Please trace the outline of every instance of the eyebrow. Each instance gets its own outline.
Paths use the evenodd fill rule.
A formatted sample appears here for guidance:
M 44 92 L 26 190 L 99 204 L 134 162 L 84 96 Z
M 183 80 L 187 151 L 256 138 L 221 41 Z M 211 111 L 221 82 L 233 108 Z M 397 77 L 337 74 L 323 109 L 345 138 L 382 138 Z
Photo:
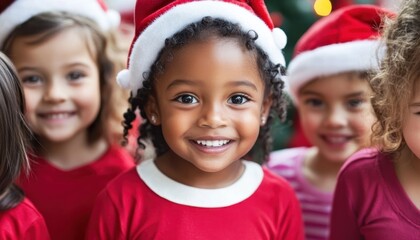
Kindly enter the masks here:
M 167 90 L 176 86 L 181 85 L 192 85 L 194 86 L 201 85 L 195 81 L 191 80 L 181 79 L 176 79 L 167 86 Z M 243 80 L 239 80 L 241 81 L 237 81 L 231 82 L 227 85 L 232 86 L 245 86 L 251 88 L 256 91 L 258 91 L 256 85 L 248 81 Z
M 367 95 L 366 92 L 363 91 L 352 93 L 345 95 L 345 98 L 357 97 L 365 95 Z M 302 95 L 317 95 L 319 96 L 323 94 L 320 94 L 320 93 L 308 90 L 301 92 Z
M 35 71 L 39 69 L 35 67 L 23 67 L 15 69 L 18 71 L 16 72 L 27 71 Z
M 256 91 L 258 91 L 257 87 L 256 86 L 256 85 L 251 82 L 244 80 L 241 80 L 237 81 L 231 82 L 227 85 L 236 87 L 241 86 L 243 86 L 248 87 Z
M 413 103 L 412 103 L 408 106 L 411 107 L 420 107 L 420 102 L 415 102 Z
M 41 68 L 35 67 L 22 67 L 17 69 L 18 72 L 23 71 L 36 71 Z M 72 63 L 65 66 L 68 67 L 78 67 L 76 66 L 84 67 L 88 68 L 88 65 L 84 63 Z
M 193 86 L 199 85 L 196 81 L 190 80 L 181 79 L 177 79 L 173 81 L 167 86 L 166 90 L 167 89 L 168 91 L 168 89 L 181 85 L 195 85 Z

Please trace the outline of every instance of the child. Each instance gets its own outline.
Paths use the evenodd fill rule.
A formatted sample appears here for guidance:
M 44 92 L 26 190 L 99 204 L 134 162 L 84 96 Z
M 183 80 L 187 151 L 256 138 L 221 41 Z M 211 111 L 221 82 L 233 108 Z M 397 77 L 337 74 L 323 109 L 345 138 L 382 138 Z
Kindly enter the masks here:
M 377 148 L 363 150 L 357 153 L 348 161 L 340 172 L 334 197 L 330 240 L 361 239 L 370 240 L 374 239 L 389 240 L 399 239 L 410 240 L 420 239 L 420 153 L 419 149 L 420 75 L 419 61 L 420 57 L 420 0 L 408 0 L 403 3 L 399 16 L 385 28 L 384 40 L 387 51 L 378 74 L 373 80 L 372 85 L 375 94 L 372 103 L 378 120 L 374 125 L 372 139 Z
M 250 151 L 260 134 L 267 136 L 271 119 L 270 112 L 283 113 L 284 103 L 281 90 L 283 83 L 279 75 L 285 65 L 281 50 L 285 43 L 285 37 L 279 28 L 274 30 L 263 0 L 239 1 L 173 1 L 139 0 L 136 6 L 136 33 L 129 58 L 129 68 L 118 75 L 119 83 L 132 89 L 131 108 L 126 114 L 126 127 L 133 121 L 134 111 L 139 107 L 143 120 L 140 131 L 141 139 L 151 138 L 157 154 L 157 158 L 144 161 L 136 168 L 115 179 L 98 198 L 93 211 L 86 239 L 303 239 L 299 205 L 292 190 L 285 181 L 273 175 L 256 163 L 240 159 Z
M 369 72 L 375 71 L 378 65 L 376 60 L 378 52 L 377 48 L 382 16 L 392 14 L 376 6 L 364 5 L 353 5 L 336 11 L 315 23 L 301 38 L 296 45 L 295 56 L 289 65 L 288 76 L 292 96 L 297 106 L 303 132 L 313 146 L 309 148 L 305 147 L 276 151 L 271 154 L 268 165 L 271 170 L 287 179 L 294 188 L 301 203 L 305 228 L 306 239 L 328 239 L 329 220 L 334 189 L 339 169 L 347 158 L 356 151 L 363 147 L 368 145 L 374 116 L 370 100 L 372 92 L 368 82 Z
M 27 170 L 30 166 L 26 154 L 26 142 L 29 136 L 29 132 L 23 118 L 25 104 L 23 94 L 19 80 L 11 63 L 4 54 L 0 52 L 0 127 L 0 135 L 2 138 L 0 141 L 0 177 L 1 181 L 0 186 L 0 239 L 6 240 L 23 239 L 49 239 L 49 235 L 43 218 L 33 205 L 13 183 L 18 176 L 22 167 Z
M 115 121 L 119 125 L 122 119 L 115 118 L 118 102 L 114 100 L 115 89 L 112 88 L 114 64 L 112 60 L 111 43 L 106 36 L 113 30 L 107 14 L 101 7 L 100 2 L 94 1 L 18 0 L 10 4 L 0 15 L 0 25 L 10 27 L 10 32 L 1 32 L 4 40 L 0 44 L 16 66 L 23 86 L 26 99 L 26 119 L 35 136 L 32 140 L 33 153 L 31 154 L 32 172 L 29 177 L 21 176 L 19 183 L 25 193 L 45 218 L 52 239 L 82 239 L 97 195 L 111 179 L 128 169 L 134 167 L 134 161 L 113 139 L 118 129 L 114 129 Z M 5 24 L 15 23 L 14 28 Z

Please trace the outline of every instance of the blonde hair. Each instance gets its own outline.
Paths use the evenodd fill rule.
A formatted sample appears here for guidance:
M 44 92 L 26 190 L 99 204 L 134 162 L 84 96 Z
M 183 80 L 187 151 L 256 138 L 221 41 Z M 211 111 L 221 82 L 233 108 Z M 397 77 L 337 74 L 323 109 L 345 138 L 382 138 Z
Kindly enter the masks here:
M 397 18 L 392 20 L 387 19 L 383 41 L 386 47 L 386 54 L 381 64 L 381 69 L 371 82 L 374 92 L 374 96 L 372 100 L 372 105 L 377 116 L 377 121 L 373 126 L 372 142 L 382 151 L 391 153 L 396 152 L 400 152 L 405 146 L 402 129 L 405 114 L 407 113 L 409 104 L 413 97 L 413 89 L 417 80 L 420 76 L 420 4 L 419 0 L 405 0 L 401 6 L 402 7 Z
M 99 28 L 93 21 L 85 17 L 65 12 L 49 12 L 36 15 L 14 29 L 9 35 L 2 48 L 7 55 L 16 37 L 38 36 L 31 44 L 38 44 L 47 40 L 58 33 L 70 28 L 75 27 L 80 30 L 80 37 L 85 38 L 91 54 L 96 61 L 99 71 L 100 78 L 101 104 L 99 114 L 93 122 L 88 128 L 88 140 L 91 144 L 95 142 L 104 136 L 110 143 L 116 143 L 122 140 L 122 136 L 123 128 L 121 123 L 123 119 L 123 114 L 128 106 L 126 100 L 129 96 L 129 93 L 116 86 L 115 76 L 125 65 L 125 54 L 127 50 L 118 44 L 116 31 L 103 32 Z

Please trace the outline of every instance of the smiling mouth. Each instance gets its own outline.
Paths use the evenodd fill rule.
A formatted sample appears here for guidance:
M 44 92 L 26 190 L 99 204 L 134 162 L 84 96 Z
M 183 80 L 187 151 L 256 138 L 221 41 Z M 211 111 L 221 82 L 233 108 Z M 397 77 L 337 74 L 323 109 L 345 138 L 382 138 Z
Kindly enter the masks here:
M 351 137 L 343 136 L 334 136 L 336 137 L 328 136 L 323 136 L 323 139 L 327 142 L 333 144 L 343 144 L 347 142 L 351 139 Z
M 228 140 L 195 140 L 197 141 L 193 141 L 197 144 L 206 147 L 220 147 L 228 144 L 232 141 Z
M 64 119 L 68 118 L 74 114 L 70 112 L 65 112 L 67 113 L 53 113 L 39 114 L 40 117 L 47 119 L 55 120 Z

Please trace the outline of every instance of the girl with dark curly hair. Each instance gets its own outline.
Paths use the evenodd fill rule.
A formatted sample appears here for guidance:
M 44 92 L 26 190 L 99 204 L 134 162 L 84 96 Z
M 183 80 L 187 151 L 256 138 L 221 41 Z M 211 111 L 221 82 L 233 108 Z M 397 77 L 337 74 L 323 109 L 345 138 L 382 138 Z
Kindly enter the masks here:
M 279 29 L 274 29 L 263 1 L 167 1 L 145 0 L 136 2 L 136 34 L 129 59 L 129 68 L 118 75 L 119 84 L 132 89 L 131 107 L 125 114 L 126 133 L 135 117 L 135 113 L 138 109 L 144 120 L 140 128 L 140 147 L 148 146 L 144 141 L 150 141 L 156 151 L 156 157 L 152 159 L 143 159 L 138 167 L 124 174 L 110 184 L 98 199 L 91 218 L 87 239 L 303 239 L 299 205 L 293 191 L 285 181 L 253 162 L 244 160 L 244 156 L 252 158 L 249 153 L 259 138 L 266 156 L 269 151 L 269 129 L 274 113 L 283 118 L 285 103 L 282 93 L 283 84 L 284 60 L 281 50 L 285 43 L 285 34 Z

